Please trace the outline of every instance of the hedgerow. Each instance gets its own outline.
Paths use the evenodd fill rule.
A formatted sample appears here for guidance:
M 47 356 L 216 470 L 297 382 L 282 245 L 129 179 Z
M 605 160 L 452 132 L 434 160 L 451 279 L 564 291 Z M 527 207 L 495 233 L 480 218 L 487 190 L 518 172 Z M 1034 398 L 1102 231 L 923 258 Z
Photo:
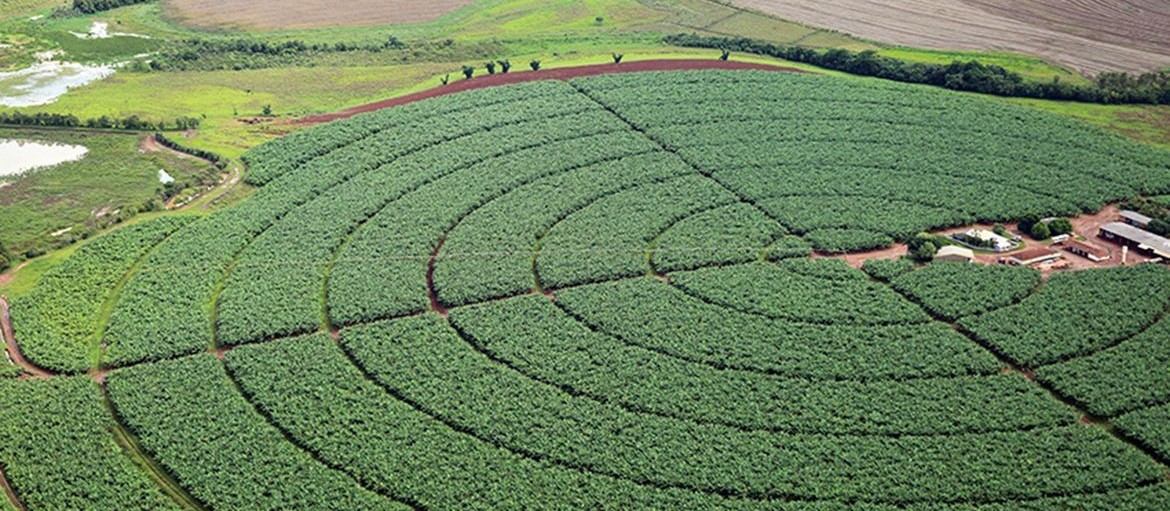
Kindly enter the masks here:
M 427 307 L 426 273 L 429 259 L 445 231 L 459 219 L 510 187 L 555 174 L 649 153 L 652 149 L 648 142 L 619 131 L 541 147 L 530 154 L 514 154 L 500 161 L 487 162 L 458 176 L 423 187 L 382 210 L 356 232 L 339 253 L 337 263 L 330 273 L 328 305 L 337 323 L 345 324 L 414 312 Z
M 864 272 L 873 278 L 883 282 L 887 283 L 916 269 L 916 265 L 913 260 L 904 257 L 893 259 L 869 259 L 865 261 L 862 268 Z
M 535 269 L 543 286 L 552 288 L 646 273 L 650 270 L 647 263 L 646 248 L 656 235 L 671 225 L 711 206 L 731 204 L 736 201 L 735 196 L 703 176 L 693 174 L 670 181 L 646 185 L 602 198 L 553 226 L 542 239 L 535 263 Z M 597 229 L 602 224 L 606 229 Z
M 99 388 L 87 377 L 64 377 L 41 381 L 16 381 L 0 380 L 0 392 L 5 402 L 0 408 L 0 464 L 9 483 L 27 509 L 109 509 L 150 511 L 181 509 L 152 483 L 147 473 L 122 452 L 111 434 L 114 423 L 104 406 Z

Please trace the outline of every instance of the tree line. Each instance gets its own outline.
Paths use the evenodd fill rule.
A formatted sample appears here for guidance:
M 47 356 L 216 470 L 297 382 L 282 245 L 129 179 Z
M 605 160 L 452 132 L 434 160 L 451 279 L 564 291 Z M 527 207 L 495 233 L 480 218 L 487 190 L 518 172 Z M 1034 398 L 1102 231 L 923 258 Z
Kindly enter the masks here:
M 192 117 L 179 117 L 169 120 L 148 120 L 135 115 L 124 117 L 111 117 L 106 115 L 96 118 L 81 119 L 73 114 L 50 113 L 40 112 L 29 114 L 18 111 L 0 112 L 0 125 L 109 129 L 121 129 L 135 131 L 151 131 L 196 129 L 200 124 L 200 119 Z
M 213 152 L 184 145 L 166 136 L 163 133 L 159 132 L 154 134 L 154 138 L 162 145 L 176 151 L 197 157 L 212 162 L 215 166 L 221 170 L 225 168 L 228 162 L 227 158 Z
M 149 2 L 154 0 L 73 0 L 72 6 L 74 11 L 84 14 L 91 14 L 130 5 Z
M 1170 72 L 1160 71 L 1138 75 L 1116 72 L 1100 73 L 1091 85 L 1081 85 L 1060 81 L 1057 77 L 1049 82 L 1027 81 L 1019 74 L 995 65 L 988 65 L 975 60 L 938 64 L 910 62 L 880 55 L 871 50 L 856 52 L 844 49 L 817 50 L 795 46 L 787 46 L 747 38 L 703 36 L 695 34 L 676 34 L 665 37 L 664 42 L 678 46 L 708 48 L 764 55 L 839 71 L 909 83 L 932 85 L 956 90 L 1004 96 L 1110 104 L 1170 104 Z

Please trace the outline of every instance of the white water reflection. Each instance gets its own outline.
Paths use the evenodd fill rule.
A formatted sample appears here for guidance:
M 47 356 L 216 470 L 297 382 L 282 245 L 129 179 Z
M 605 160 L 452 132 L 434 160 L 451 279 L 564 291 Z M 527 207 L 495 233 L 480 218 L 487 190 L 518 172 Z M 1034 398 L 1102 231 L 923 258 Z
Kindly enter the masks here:
M 61 163 L 81 159 L 89 150 L 83 146 L 23 140 L 0 139 L 0 178 L 21 174 L 32 169 L 55 165 Z

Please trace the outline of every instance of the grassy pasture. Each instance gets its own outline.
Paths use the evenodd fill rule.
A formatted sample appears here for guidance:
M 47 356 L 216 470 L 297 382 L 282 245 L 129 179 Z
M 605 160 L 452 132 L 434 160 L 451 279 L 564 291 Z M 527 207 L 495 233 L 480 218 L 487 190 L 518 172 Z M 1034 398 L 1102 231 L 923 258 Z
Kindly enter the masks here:
M 204 162 L 175 156 L 168 152 L 140 153 L 139 147 L 143 134 L 76 132 L 58 130 L 0 129 L 0 138 L 42 140 L 86 146 L 90 151 L 80 160 L 28 172 L 0 192 L 0 240 L 15 255 L 31 250 L 42 252 L 67 245 L 69 239 L 79 239 L 101 230 L 114 218 L 127 218 L 146 203 L 157 199 L 161 186 L 158 179 L 158 169 L 164 169 L 177 180 L 193 182 L 207 178 L 213 169 Z M 50 234 L 69 227 L 73 230 L 56 236 Z

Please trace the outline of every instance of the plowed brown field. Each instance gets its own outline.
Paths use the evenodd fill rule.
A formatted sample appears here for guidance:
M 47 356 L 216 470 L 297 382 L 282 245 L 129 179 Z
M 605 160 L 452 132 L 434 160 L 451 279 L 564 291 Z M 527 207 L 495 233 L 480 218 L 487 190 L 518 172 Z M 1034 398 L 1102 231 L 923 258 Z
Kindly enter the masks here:
M 1164 0 L 733 0 L 737 4 L 807 24 L 837 30 L 861 37 L 901 45 L 941 49 L 1003 51 L 1033 55 L 1066 65 L 1085 73 L 1108 71 L 1146 71 L 1170 66 L 1170 4 Z
M 174 0 L 167 2 L 168 14 L 192 25 L 211 27 L 232 27 L 266 29 L 311 28 L 337 26 L 367 26 L 428 21 L 474 2 L 474 0 L 350 0 L 340 3 L 322 2 L 318 0 Z

